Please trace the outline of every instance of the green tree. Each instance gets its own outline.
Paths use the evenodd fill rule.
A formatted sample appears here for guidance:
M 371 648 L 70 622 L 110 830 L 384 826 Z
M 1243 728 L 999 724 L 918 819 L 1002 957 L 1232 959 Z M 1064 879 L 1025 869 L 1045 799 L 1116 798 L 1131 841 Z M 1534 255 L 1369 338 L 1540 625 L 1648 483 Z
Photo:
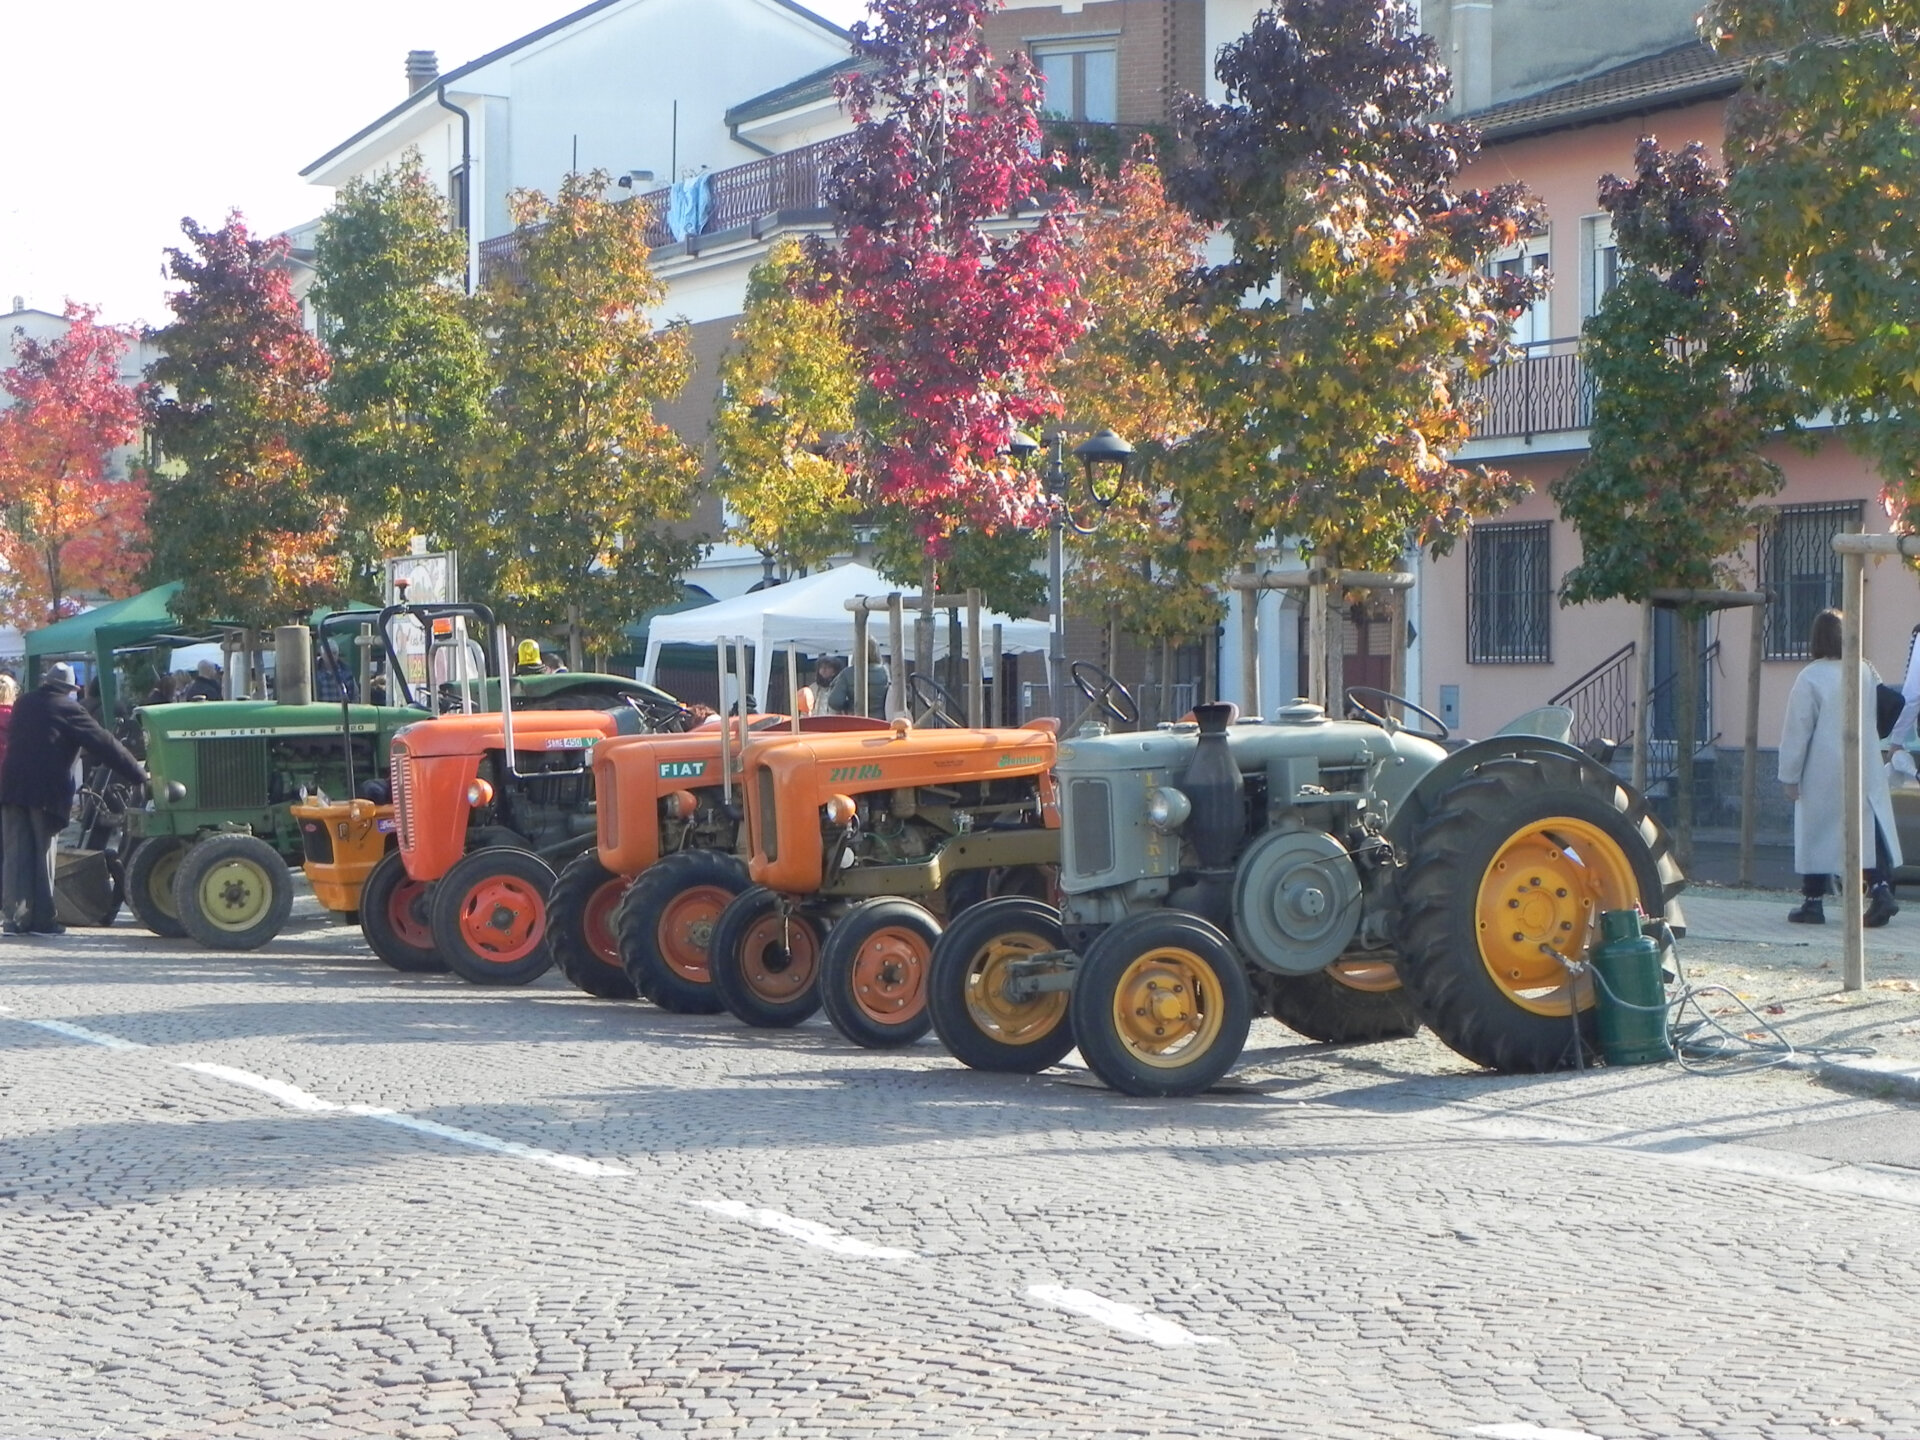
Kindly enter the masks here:
M 322 602 L 340 599 L 347 573 L 338 542 L 343 507 L 320 492 L 304 451 L 305 438 L 326 416 L 321 387 L 328 373 L 327 355 L 305 328 L 290 286 L 283 239 L 256 240 L 236 212 L 216 231 L 183 220 L 188 247 L 168 250 L 168 274 L 182 286 L 168 296 L 174 319 L 148 336 L 161 355 L 148 369 L 148 426 L 160 463 L 151 476 L 149 581 L 184 581 L 175 608 L 189 624 L 222 617 L 260 628 L 300 619 Z
M 721 367 L 722 386 L 713 431 L 719 461 L 717 488 L 737 518 L 730 537 L 772 556 L 782 572 L 816 565 L 853 547 L 853 523 L 863 506 L 855 483 L 858 447 L 851 443 L 862 386 L 859 359 L 849 340 L 847 319 L 836 296 L 810 292 L 805 283 L 814 273 L 797 242 L 787 238 L 776 244 L 750 274 L 745 308 Z
M 344 186 L 322 222 L 315 250 L 316 280 L 311 294 L 333 362 L 325 393 L 330 413 L 308 440 L 324 490 L 346 506 L 345 543 L 362 586 L 373 575 L 382 556 L 404 553 L 410 534 L 449 537 L 472 502 L 467 490 L 467 456 L 484 412 L 488 381 L 487 353 L 459 279 L 466 261 L 465 237 L 448 227 L 445 203 L 411 148 L 397 167 Z
M 1734 553 L 1755 533 L 1756 502 L 1777 491 L 1784 477 L 1762 448 L 1792 417 L 1794 396 L 1780 380 L 1772 358 L 1784 306 L 1778 286 L 1746 280 L 1736 272 L 1739 233 L 1727 204 L 1726 183 L 1697 142 L 1670 153 L 1649 137 L 1639 142 L 1632 179 L 1608 175 L 1600 182 L 1599 203 L 1610 214 L 1621 263 L 1620 279 L 1583 329 L 1583 352 L 1597 389 L 1587 457 L 1550 486 L 1553 497 L 1582 540 L 1582 559 L 1564 578 L 1564 604 L 1611 598 L 1645 600 L 1656 589 L 1706 590 L 1731 577 Z M 1699 608 L 1682 606 L 1677 680 L 1679 736 L 1694 734 L 1698 694 Z M 1692 766 L 1681 765 L 1676 828 L 1683 861 L 1691 846 Z
M 1199 311 L 1180 302 L 1180 283 L 1199 261 L 1206 229 L 1167 197 L 1161 169 L 1149 151 L 1137 154 L 1111 174 L 1096 173 L 1074 251 L 1086 330 L 1055 374 L 1065 413 L 1081 424 L 1109 426 L 1134 445 L 1128 480 L 1104 506 L 1075 508 L 1091 523 L 1070 533 L 1074 564 L 1068 579 L 1072 606 L 1092 607 L 1116 617 L 1125 630 L 1144 640 L 1178 642 L 1211 632 L 1225 611 L 1213 586 L 1229 563 L 1224 549 L 1187 521 L 1175 497 L 1185 483 L 1186 443 L 1204 424 L 1191 374 L 1167 360 L 1172 351 L 1203 339 Z
M 1521 186 L 1461 192 L 1455 178 L 1478 145 L 1470 126 L 1440 120 L 1450 81 L 1402 0 L 1286 0 L 1258 15 L 1246 36 L 1222 49 L 1216 68 L 1228 98 L 1219 106 L 1189 100 L 1182 113 L 1196 161 L 1172 177 L 1170 191 L 1198 220 L 1224 228 L 1233 257 L 1200 273 L 1192 289 L 1205 332 L 1179 351 L 1207 422 L 1195 436 L 1182 506 L 1189 525 L 1241 556 L 1268 535 L 1294 535 L 1318 561 L 1361 569 L 1392 568 L 1412 543 L 1443 553 L 1473 517 L 1494 512 L 1516 492 L 1507 476 L 1449 459 L 1470 435 L 1464 385 L 1506 353 L 1509 320 L 1537 294 L 1537 281 L 1486 274 L 1493 253 L 1537 227 L 1537 215 Z
M 568 174 L 554 198 L 523 190 L 510 197 L 513 220 L 523 236 L 521 279 L 494 281 L 486 292 L 485 325 L 493 340 L 494 385 L 468 545 L 488 562 L 490 590 L 520 623 L 568 625 L 578 648 L 613 649 L 621 627 L 646 608 L 675 599 L 676 577 L 697 559 L 698 546 L 664 528 L 688 518 L 699 469 L 697 455 L 654 415 L 654 406 L 680 393 L 691 373 L 691 348 L 684 326 L 657 329 L 652 314 L 666 293 L 650 266 L 644 207 L 603 201 L 605 173 Z
M 1848 430 L 1850 441 L 1878 465 L 1897 525 L 1920 525 L 1920 332 L 1920 235 L 1915 222 L 1920 190 L 1920 0 L 1716 0 L 1702 20 L 1716 46 L 1758 55 L 1743 92 L 1730 107 L 1726 151 L 1732 204 L 1741 217 L 1745 271 L 1752 285 L 1785 282 L 1793 322 L 1777 351 L 1793 377 Z

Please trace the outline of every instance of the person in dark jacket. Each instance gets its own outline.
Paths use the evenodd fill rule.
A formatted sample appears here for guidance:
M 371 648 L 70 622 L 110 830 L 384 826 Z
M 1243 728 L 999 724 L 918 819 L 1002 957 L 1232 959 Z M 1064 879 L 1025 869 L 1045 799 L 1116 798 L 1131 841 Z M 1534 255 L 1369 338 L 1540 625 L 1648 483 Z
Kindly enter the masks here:
M 17 700 L 11 717 L 6 755 L 0 765 L 0 930 L 10 934 L 64 932 L 56 920 L 53 885 L 55 852 L 58 836 L 69 820 L 76 791 L 73 764 L 82 750 L 134 784 L 146 783 L 147 774 L 136 758 L 76 701 L 72 667 L 62 662 L 50 666 L 40 686 Z

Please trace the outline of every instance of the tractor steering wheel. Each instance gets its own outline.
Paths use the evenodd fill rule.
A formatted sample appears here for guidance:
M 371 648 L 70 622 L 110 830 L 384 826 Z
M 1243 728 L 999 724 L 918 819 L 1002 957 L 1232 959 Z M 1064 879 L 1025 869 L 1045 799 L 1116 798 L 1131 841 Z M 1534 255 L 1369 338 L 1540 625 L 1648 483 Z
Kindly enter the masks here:
M 1137 703 L 1127 687 L 1099 665 L 1088 661 L 1075 661 L 1070 667 L 1071 678 L 1086 700 L 1103 714 L 1125 725 L 1136 725 L 1140 717 Z
M 915 723 L 929 722 L 932 728 L 962 728 L 961 721 L 955 717 L 955 712 L 964 708 L 950 692 L 928 672 L 914 671 L 908 678 L 907 687 L 910 699 L 922 713 Z
M 1398 707 L 1404 712 L 1416 715 L 1431 724 L 1432 730 L 1408 730 L 1413 734 L 1436 741 L 1445 741 L 1450 735 L 1447 725 L 1439 718 L 1410 699 L 1376 687 L 1353 686 L 1344 691 L 1348 709 L 1358 714 L 1359 718 L 1372 722 L 1391 734 L 1407 727 L 1389 717 L 1382 711 L 1376 711 L 1356 696 L 1367 696 Z

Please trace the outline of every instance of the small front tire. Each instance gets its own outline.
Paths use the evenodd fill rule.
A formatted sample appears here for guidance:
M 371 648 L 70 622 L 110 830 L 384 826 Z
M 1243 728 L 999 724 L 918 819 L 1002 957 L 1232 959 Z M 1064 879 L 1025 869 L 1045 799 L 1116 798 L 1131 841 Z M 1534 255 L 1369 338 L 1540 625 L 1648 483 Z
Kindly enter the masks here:
M 638 992 L 622 965 L 614 921 L 628 878 L 613 874 L 600 863 L 597 851 L 588 851 L 568 863 L 559 874 L 549 900 L 549 947 L 556 966 L 579 990 L 602 999 L 636 999 Z
M 431 912 L 435 944 L 453 972 L 476 985 L 522 985 L 532 982 L 552 966 L 551 954 L 547 944 L 548 900 L 556 878 L 551 866 L 528 850 L 504 845 L 479 850 L 459 860 L 433 888 Z
M 218 834 L 207 837 L 189 849 L 179 863 L 173 883 L 174 909 L 187 934 L 207 949 L 253 951 L 273 939 L 286 924 L 292 905 L 292 882 L 287 864 L 267 842 L 249 834 Z
M 151 933 L 166 938 L 183 938 L 187 933 L 174 905 L 173 884 L 181 860 L 189 850 L 189 841 L 175 836 L 160 836 L 141 840 L 135 845 L 127 860 L 126 898 L 136 917 Z
M 823 943 L 818 921 L 783 908 L 781 896 L 763 886 L 751 886 L 726 906 L 714 926 L 708 959 L 713 986 L 729 1012 L 745 1024 L 758 1028 L 790 1028 L 803 1022 L 819 1009 L 819 960 Z
M 627 889 L 615 923 L 622 962 L 638 993 L 663 1009 L 684 1014 L 715 1014 L 726 1008 L 712 983 L 709 959 L 712 937 L 721 912 L 750 884 L 745 864 L 733 856 L 713 850 L 690 850 L 663 858 L 642 872 Z
M 374 866 L 362 888 L 359 914 L 361 931 L 377 957 L 396 971 L 408 973 L 446 972 L 448 966 L 433 942 L 429 883 L 414 880 L 405 870 L 399 850 L 391 850 Z
M 1147 911 L 1128 916 L 1101 933 L 1088 950 L 1073 987 L 1070 1012 L 1074 1036 L 1090 1068 L 1109 1086 L 1129 1095 L 1151 1097 L 1192 1095 L 1208 1088 L 1224 1076 L 1243 1051 L 1251 1021 L 1251 995 L 1243 966 L 1226 935 L 1200 917 L 1176 911 Z
M 1037 955 L 1066 949 L 1059 916 L 1056 909 L 1030 897 L 1020 896 L 988 901 L 949 923 L 935 945 L 930 966 L 928 1004 L 932 1025 L 949 1052 L 972 1069 L 1010 1073 L 1037 1073 L 1059 1062 L 1074 1046 L 1067 990 L 1047 991 L 1018 1001 L 1007 997 L 1008 967 Z
M 867 1049 L 899 1048 L 917 1042 L 932 1026 L 926 1002 L 931 955 L 942 928 L 924 907 L 903 898 L 877 898 L 857 904 L 837 920 L 827 936 L 821 955 L 820 993 L 822 1005 L 836 1030 L 848 1041 Z

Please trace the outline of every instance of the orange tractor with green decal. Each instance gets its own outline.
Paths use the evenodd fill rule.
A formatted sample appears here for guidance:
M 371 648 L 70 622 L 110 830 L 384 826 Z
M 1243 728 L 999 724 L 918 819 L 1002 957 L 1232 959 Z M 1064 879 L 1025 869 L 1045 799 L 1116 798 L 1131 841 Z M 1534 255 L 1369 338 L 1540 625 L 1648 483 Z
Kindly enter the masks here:
M 707 957 L 712 986 L 729 1011 L 750 1026 L 781 1027 L 796 1025 L 823 1006 L 842 1036 L 869 1049 L 907 1045 L 927 1032 L 927 970 L 942 919 L 990 896 L 1022 894 L 1049 899 L 1060 848 L 1054 784 L 1055 722 L 1047 718 L 1020 729 L 915 728 L 904 717 L 877 731 L 747 736 L 737 786 L 746 828 L 748 887 L 728 902 L 712 925 Z M 959 709 L 929 677 L 915 674 L 912 687 L 935 715 Z

